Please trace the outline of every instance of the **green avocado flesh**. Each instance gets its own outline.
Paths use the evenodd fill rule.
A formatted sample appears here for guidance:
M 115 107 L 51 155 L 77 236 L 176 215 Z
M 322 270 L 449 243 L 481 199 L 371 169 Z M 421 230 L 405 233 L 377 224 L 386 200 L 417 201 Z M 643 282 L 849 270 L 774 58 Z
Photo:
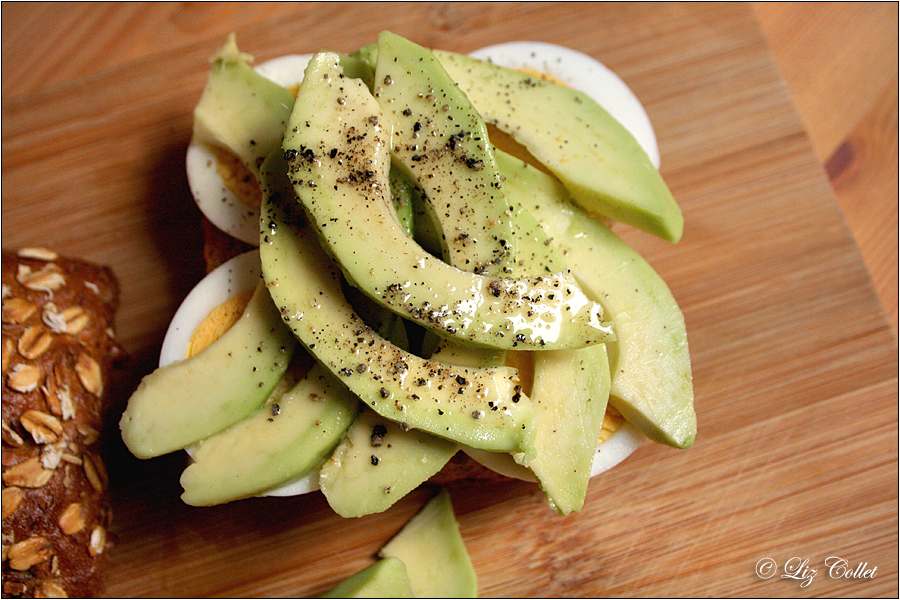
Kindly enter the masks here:
M 266 400 L 289 365 L 296 341 L 289 328 L 285 326 L 264 285 L 260 283 L 242 316 L 224 335 L 198 355 L 158 369 L 145 377 L 129 400 L 120 422 L 123 440 L 131 452 L 139 458 L 154 457 L 187 447 L 236 423 L 260 407 Z
M 519 456 L 513 457 L 533 472 L 553 509 L 563 515 L 582 509 L 609 395 L 610 373 L 606 344 L 599 344 L 585 348 L 533 353 L 526 357 L 533 365 L 530 395 L 536 411 L 535 455 L 531 458 Z M 512 186 L 510 200 L 513 205 L 515 233 L 514 238 L 518 256 L 525 259 L 520 270 L 526 266 L 532 273 L 566 268 L 564 259 L 531 213 L 516 198 L 517 187 Z M 498 156 L 500 161 L 505 161 L 509 155 Z
M 485 125 L 479 114 L 429 50 L 391 33 L 383 31 L 379 36 L 373 94 L 393 132 L 390 139 L 392 160 L 415 180 L 441 225 L 443 254 L 447 262 L 465 271 L 486 274 L 509 274 L 515 258 L 509 248 L 513 235 L 510 208 L 505 198 Z
M 298 381 L 286 375 L 280 384 L 284 389 L 272 394 L 267 403 L 254 414 L 224 431 L 202 441 L 193 452 L 193 461 L 182 474 L 181 481 L 184 491 L 182 498 L 187 504 L 198 506 L 218 504 L 258 494 L 290 480 L 304 476 L 319 466 L 339 443 L 358 412 L 360 401 L 328 371 L 318 363 Z
M 400 559 L 406 565 L 410 579 L 413 595 L 420 598 L 477 598 L 477 577 L 460 532 L 449 494 L 443 487 L 438 494 L 431 500 L 404 526 L 402 530 L 378 552 L 382 558 L 393 557 Z
M 225 148 L 235 154 L 248 169 L 258 177 L 258 166 L 271 151 L 279 147 L 294 103 L 294 98 L 290 92 L 255 72 L 249 64 L 250 56 L 238 52 L 233 35 L 213 59 L 207 85 L 201 98 L 194 111 L 194 138 L 196 142 L 210 144 Z
M 314 226 L 352 284 L 389 309 L 440 334 L 481 346 L 526 349 L 548 349 L 582 347 L 612 339 L 611 327 L 600 319 L 601 307 L 587 299 L 570 274 L 563 272 L 521 279 L 483 276 L 459 270 L 432 256 L 402 231 L 386 197 L 389 162 L 389 132 L 382 124 L 385 117 L 362 81 L 342 77 L 337 54 L 319 53 L 309 63 L 284 142 L 285 155 L 289 160 L 291 181 Z M 305 105 L 319 107 L 313 114 L 303 111 Z
M 524 462 L 534 473 L 547 496 L 551 507 L 561 514 L 568 514 L 582 509 L 609 396 L 610 376 L 606 345 L 597 345 L 584 349 L 536 353 L 534 357 L 534 381 L 530 396 L 538 414 L 535 458 Z
M 670 191 L 649 158 L 631 134 L 596 102 L 586 94 L 535 76 L 450 52 L 433 51 L 452 79 L 456 81 L 488 123 L 496 126 L 525 146 L 531 154 L 563 183 L 574 201 L 589 210 L 628 224 L 672 242 L 679 241 L 683 230 L 683 216 Z
M 414 598 L 410 582 L 405 565 L 401 560 L 391 557 L 380 560 L 349 577 L 321 596 L 323 598 Z
M 415 233 L 414 208 L 415 198 L 414 186 L 404 174 L 400 173 L 398 169 L 391 168 L 389 175 L 389 179 L 390 193 L 395 214 L 400 225 L 404 232 L 410 237 L 414 237 Z
M 148 374 L 131 398 L 121 421 L 123 440 L 136 457 L 147 458 L 190 446 L 193 460 L 181 477 L 186 503 L 203 507 L 257 495 L 318 470 L 320 489 L 336 513 L 349 518 L 382 512 L 440 470 L 461 447 L 507 454 L 533 472 L 551 507 L 563 515 L 582 509 L 607 402 L 652 440 L 684 449 L 695 441 L 696 417 L 684 319 L 667 286 L 642 258 L 595 218 L 598 212 L 674 242 L 681 236 L 682 216 L 664 183 L 630 134 L 584 94 L 546 81 L 452 53 L 431 51 L 384 31 L 377 42 L 350 56 L 321 51 L 309 63 L 297 98 L 253 71 L 232 40 L 214 58 L 207 87 L 195 112 L 195 140 L 230 149 L 249 167 L 261 185 L 260 246 L 263 280 L 238 323 L 199 355 Z M 381 551 L 382 560 L 342 582 L 324 597 L 475 597 L 478 585 L 445 489 Z M 493 147 L 485 122 L 509 133 L 556 177 L 550 176 Z M 305 374 L 289 367 L 297 340 L 318 362 Z
M 605 315 L 615 323 L 616 341 L 608 344 L 612 378 L 609 403 L 651 440 L 680 448 L 690 447 L 696 435 L 696 418 L 688 342 L 683 316 L 667 285 L 644 259 L 607 228 L 569 201 L 567 192 L 559 182 L 521 161 L 498 151 L 497 156 L 510 198 L 520 199 L 538 220 L 559 250 L 585 290 L 603 304 Z
M 265 185 L 261 219 L 266 228 L 262 233 L 260 251 L 263 276 L 271 296 L 289 327 L 309 351 L 369 407 L 390 420 L 477 448 L 531 453 L 532 420 L 533 412 L 529 400 L 518 392 L 515 369 L 502 367 L 483 369 L 456 368 L 433 360 L 425 360 L 392 344 L 364 322 L 348 303 L 342 291 L 340 271 L 320 245 L 314 233 L 296 214 L 297 206 L 280 156 L 274 154 L 263 168 Z
M 417 430 L 405 430 L 398 424 L 384 418 L 370 410 L 363 410 L 328 461 L 320 469 L 319 484 L 332 509 L 342 517 L 358 517 L 383 511 L 440 470 L 460 448 L 456 443 Z

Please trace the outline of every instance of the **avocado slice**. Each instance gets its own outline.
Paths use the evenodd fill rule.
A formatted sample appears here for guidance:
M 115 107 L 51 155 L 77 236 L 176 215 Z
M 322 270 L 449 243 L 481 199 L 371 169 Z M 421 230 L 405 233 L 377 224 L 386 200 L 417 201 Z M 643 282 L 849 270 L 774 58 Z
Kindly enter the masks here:
M 323 598 L 414 598 L 406 567 L 402 561 L 396 558 L 390 557 L 380 560 L 352 575 L 321 596 Z
M 220 338 L 196 356 L 157 369 L 143 379 L 129 400 L 120 422 L 122 437 L 129 450 L 138 458 L 149 458 L 184 448 L 227 428 L 252 413 L 264 403 L 287 368 L 297 341 L 285 325 L 261 281 L 239 320 Z
M 645 435 L 656 442 L 682 448 L 692 446 L 696 433 L 696 418 L 688 342 L 683 314 L 665 282 L 642 257 L 605 226 L 570 201 L 566 189 L 556 180 L 524 162 L 498 150 L 496 154 L 510 198 L 520 199 L 538 220 L 585 289 L 603 304 L 605 315 L 615 323 L 616 342 L 607 343 L 612 377 L 609 402 Z
M 409 191 L 410 200 L 424 199 L 429 205 L 416 208 L 428 226 L 423 232 L 429 247 L 448 264 L 464 271 L 495 275 L 509 275 L 515 265 L 512 209 L 506 201 L 484 122 L 429 51 L 392 33 L 382 32 L 379 36 L 380 59 L 376 66 L 374 94 L 393 130 L 390 177 L 393 198 L 397 179 L 414 180 L 418 188 Z M 322 471 L 319 484 L 333 509 L 344 517 L 359 516 L 384 510 L 440 470 L 458 450 L 459 445 L 416 430 L 406 430 L 370 411 L 363 411 Z M 445 343 L 431 358 L 457 366 L 482 367 L 503 365 L 503 350 L 463 347 L 449 339 Z M 373 437 L 373 429 L 384 433 Z M 378 439 L 377 449 L 369 442 Z
M 536 417 L 535 454 L 533 458 L 515 456 L 516 460 L 532 471 L 552 508 L 562 515 L 581 510 L 588 487 L 593 461 L 602 427 L 610 390 L 610 370 L 606 343 L 583 348 L 535 353 L 509 352 L 507 363 L 530 362 L 531 382 L 529 395 L 535 407 Z M 548 272 L 566 268 L 564 258 L 552 243 L 536 219 L 516 198 L 517 188 L 512 187 L 509 200 L 513 204 L 516 248 L 523 268 L 529 268 L 531 273 Z M 508 159 L 507 154 L 498 159 Z
M 477 577 L 463 540 L 454 512 L 450 496 L 446 488 L 441 488 L 438 494 L 427 503 L 379 552 L 379 556 L 399 558 L 406 565 L 414 597 L 423 598 L 477 598 Z
M 581 510 L 584 502 L 609 396 L 610 376 L 606 345 L 601 344 L 584 349 L 534 353 L 534 381 L 530 396 L 535 404 L 538 417 L 534 458 L 523 462 L 533 471 L 552 508 L 562 515 Z
M 184 491 L 182 498 L 188 505 L 205 506 L 223 503 L 259 494 L 292 479 L 304 476 L 319 466 L 339 443 L 359 410 L 359 401 L 334 375 L 317 363 L 297 381 L 287 374 L 264 406 L 255 413 L 229 428 L 200 442 L 193 454 L 193 461 L 182 474 L 181 481 Z
M 372 329 L 351 307 L 343 293 L 340 271 L 321 246 L 311 228 L 301 216 L 280 153 L 274 153 L 263 166 L 264 178 L 262 221 L 266 226 L 261 239 L 260 254 L 263 276 L 270 293 L 286 323 L 307 349 L 369 407 L 390 420 L 477 448 L 531 453 L 533 412 L 530 401 L 516 389 L 516 371 L 503 367 L 480 369 L 457 368 L 434 360 L 426 360 L 396 346 Z
M 393 207 L 399 223 L 404 232 L 411 237 L 415 236 L 414 202 L 415 203 L 414 193 L 415 195 L 414 186 L 405 175 L 402 174 L 399 169 L 391 168 L 389 174 L 389 183 L 390 191 Z
M 194 121 L 193 138 L 195 142 L 215 145 L 232 151 L 258 179 L 260 164 L 270 152 L 280 146 L 295 99 L 289 91 L 259 74 L 250 66 L 251 56 L 239 51 L 233 33 L 212 58 L 208 81 L 200 100 L 194 110 Z
M 525 146 L 533 156 L 563 183 L 574 201 L 586 209 L 628 224 L 671 242 L 677 242 L 683 233 L 683 216 L 669 189 L 645 152 L 631 134 L 592 98 L 581 92 L 529 74 L 458 54 L 435 50 L 434 54 L 489 124 L 494 125 Z
M 443 260 L 462 270 L 494 274 L 521 275 L 547 273 L 566 268 L 533 216 L 521 207 L 511 208 L 502 190 L 491 144 L 485 144 L 488 134 L 481 117 L 429 51 L 385 31 L 379 37 L 374 93 L 394 128 L 392 140 L 394 158 L 399 156 L 432 203 L 432 211 L 444 232 Z M 609 392 L 609 369 L 605 347 L 599 344 L 582 349 L 540 352 L 535 358 L 535 388 L 541 400 L 534 402 L 537 416 L 536 455 L 532 461 L 522 458 L 535 473 L 553 508 L 564 515 L 582 508 Z M 495 366 L 504 364 L 503 352 L 461 347 L 445 339 L 432 357 L 450 364 L 470 366 Z M 465 160 L 479 160 L 479 171 L 454 179 Z M 478 238 L 503 242 L 491 252 Z M 462 240 L 472 244 L 454 249 L 453 242 Z M 481 236 L 469 236 L 457 232 L 479 231 Z M 448 245 L 447 232 L 454 232 Z
M 390 139 L 392 161 L 414 179 L 439 220 L 442 229 L 441 244 L 446 262 L 462 270 L 478 273 L 509 274 L 516 259 L 510 249 L 512 238 L 511 208 L 505 198 L 485 123 L 467 98 L 430 51 L 404 38 L 386 31 L 379 34 L 373 94 L 393 131 Z
M 401 230 L 385 198 L 389 157 L 389 137 L 380 108 L 360 80 L 343 78 L 336 53 L 319 53 L 309 63 L 283 143 L 293 185 L 315 228 L 351 283 L 387 308 L 438 333 L 481 346 L 528 349 L 545 349 L 583 347 L 613 338 L 610 325 L 601 321 L 601 306 L 588 300 L 570 275 L 564 272 L 520 279 L 488 277 L 461 271 L 427 253 Z M 357 241 L 378 241 L 359 251 Z M 322 107 L 308 115 L 305 106 Z
M 459 449 L 458 444 L 421 431 L 406 429 L 368 409 L 363 409 L 330 458 L 322 466 L 319 477 L 320 488 L 335 512 L 344 517 L 359 517 L 384 511 L 441 469 Z

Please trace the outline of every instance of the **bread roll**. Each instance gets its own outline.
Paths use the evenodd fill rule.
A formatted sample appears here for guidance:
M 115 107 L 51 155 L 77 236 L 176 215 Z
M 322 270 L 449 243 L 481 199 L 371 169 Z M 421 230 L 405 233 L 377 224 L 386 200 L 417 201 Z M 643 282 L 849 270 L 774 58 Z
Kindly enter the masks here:
M 99 443 L 111 367 L 124 354 L 113 338 L 113 322 L 118 300 L 118 286 L 111 269 L 60 256 L 50 250 L 34 248 L 2 253 L 2 477 L 3 597 L 93 597 L 102 593 L 102 562 L 108 543 L 106 532 L 110 515 L 105 496 L 107 478 Z

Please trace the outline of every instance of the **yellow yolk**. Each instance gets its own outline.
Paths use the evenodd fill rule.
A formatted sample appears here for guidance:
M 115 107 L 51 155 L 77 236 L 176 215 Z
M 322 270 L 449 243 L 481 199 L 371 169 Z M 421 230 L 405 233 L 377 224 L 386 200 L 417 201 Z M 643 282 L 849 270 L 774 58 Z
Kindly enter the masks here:
M 261 202 L 261 192 L 255 176 L 241 161 L 236 155 L 229 151 L 220 147 L 210 145 L 209 148 L 216 158 L 216 170 L 226 186 L 242 204 L 250 208 L 258 209 Z
M 212 310 L 197 327 L 192 334 L 185 358 L 189 358 L 196 355 L 224 334 L 239 319 L 253 294 L 253 289 L 231 298 Z
M 615 408 L 608 404 L 606 410 L 598 443 L 601 443 L 607 440 L 610 436 L 621 428 L 625 422 L 624 418 Z

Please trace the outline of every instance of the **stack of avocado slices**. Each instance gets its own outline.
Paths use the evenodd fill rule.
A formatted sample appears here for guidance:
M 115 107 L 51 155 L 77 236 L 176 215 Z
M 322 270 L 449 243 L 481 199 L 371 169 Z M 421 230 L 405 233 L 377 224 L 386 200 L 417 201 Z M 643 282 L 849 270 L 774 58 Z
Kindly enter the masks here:
M 134 454 L 144 459 L 191 446 L 193 459 L 182 478 L 187 504 L 214 505 L 260 494 L 313 473 L 334 511 L 349 518 L 383 511 L 439 471 L 462 448 L 504 453 L 533 472 L 551 507 L 563 515 L 582 509 L 604 415 L 610 405 L 650 440 L 678 448 L 690 447 L 697 429 L 684 317 L 668 288 L 647 262 L 603 223 L 614 219 L 675 243 L 682 235 L 683 217 L 667 186 L 633 137 L 591 98 L 568 87 L 461 55 L 429 50 L 386 31 L 376 42 L 351 55 L 322 51 L 311 59 L 296 97 L 257 74 L 231 38 L 212 61 L 209 84 L 195 112 L 195 137 L 238 155 L 257 179 L 261 193 L 259 252 L 263 279 L 238 324 L 199 355 L 157 370 L 143 380 L 120 421 L 124 440 Z M 530 161 L 514 157 L 490 143 L 488 124 L 505 132 L 529 150 Z M 402 579 L 396 560 L 385 558 L 371 569 L 382 577 Z M 228 375 L 215 390 L 202 394 L 219 371 Z M 513 365 L 528 365 L 530 385 Z

